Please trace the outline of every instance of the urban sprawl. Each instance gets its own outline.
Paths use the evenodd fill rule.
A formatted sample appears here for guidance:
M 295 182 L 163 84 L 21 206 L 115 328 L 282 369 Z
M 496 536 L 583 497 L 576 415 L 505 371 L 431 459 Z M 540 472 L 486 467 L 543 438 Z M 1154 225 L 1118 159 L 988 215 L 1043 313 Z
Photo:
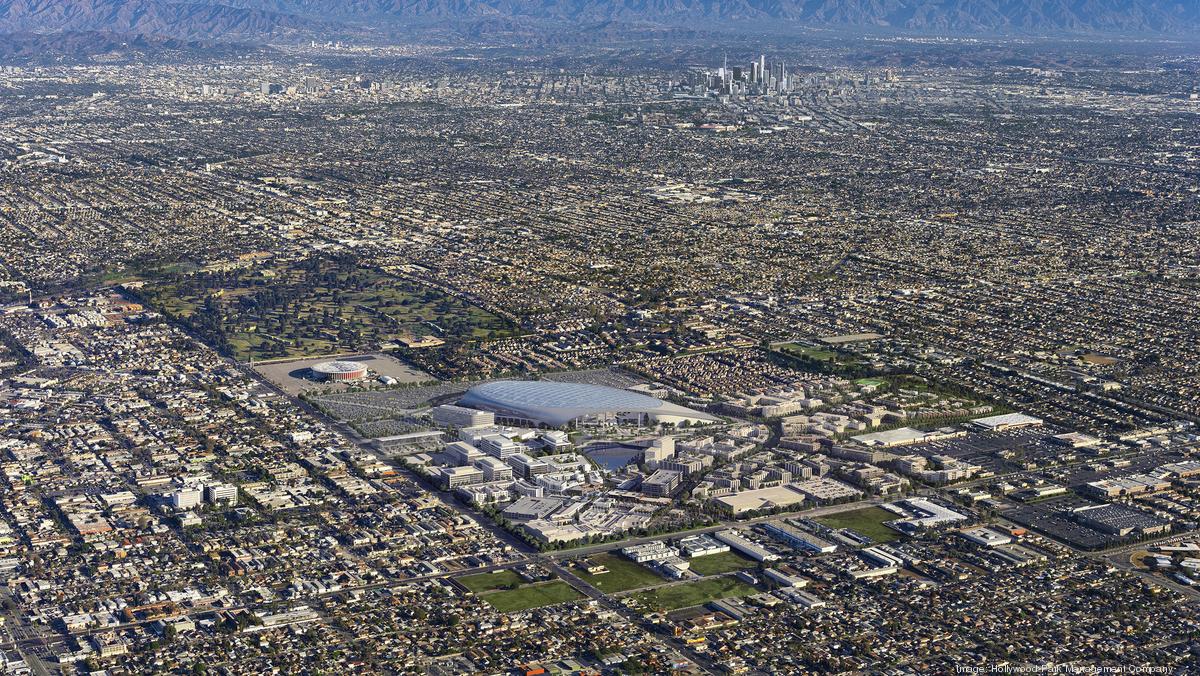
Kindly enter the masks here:
M 260 673 L 630 674 L 976 673 L 988 667 L 1122 667 L 1195 674 L 1200 644 L 1200 58 L 1145 48 L 1120 57 L 1085 45 L 1048 45 L 1037 60 L 1009 43 L 961 45 L 863 39 L 859 42 L 576 50 L 354 47 L 322 43 L 205 60 L 3 67 L 0 82 L 0 672 L 23 674 Z M 973 61 L 975 49 L 1016 50 L 1020 58 Z

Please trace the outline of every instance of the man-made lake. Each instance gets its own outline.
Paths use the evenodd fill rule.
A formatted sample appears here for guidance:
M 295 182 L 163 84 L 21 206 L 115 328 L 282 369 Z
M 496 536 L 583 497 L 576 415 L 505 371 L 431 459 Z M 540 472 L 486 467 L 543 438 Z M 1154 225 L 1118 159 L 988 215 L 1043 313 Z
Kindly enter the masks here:
M 603 468 L 609 471 L 618 471 L 631 462 L 636 462 L 642 453 L 643 449 L 636 447 L 619 444 L 599 444 L 588 447 L 585 453 L 587 457 Z

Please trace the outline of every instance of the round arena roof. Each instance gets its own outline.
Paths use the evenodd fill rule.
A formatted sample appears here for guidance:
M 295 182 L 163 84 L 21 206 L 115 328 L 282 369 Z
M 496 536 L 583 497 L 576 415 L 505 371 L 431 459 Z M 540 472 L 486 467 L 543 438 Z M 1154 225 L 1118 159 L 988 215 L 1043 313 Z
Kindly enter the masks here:
M 353 361 L 330 361 L 316 364 L 310 367 L 313 372 L 326 375 L 338 375 L 349 374 L 359 372 L 365 372 L 367 368 L 365 364 Z
M 642 413 L 657 417 L 674 417 L 693 420 L 716 420 L 712 416 L 642 394 L 606 386 L 546 381 L 496 381 L 472 387 L 459 403 L 464 405 L 554 426 L 563 426 L 579 418 L 605 414 L 628 413 Z

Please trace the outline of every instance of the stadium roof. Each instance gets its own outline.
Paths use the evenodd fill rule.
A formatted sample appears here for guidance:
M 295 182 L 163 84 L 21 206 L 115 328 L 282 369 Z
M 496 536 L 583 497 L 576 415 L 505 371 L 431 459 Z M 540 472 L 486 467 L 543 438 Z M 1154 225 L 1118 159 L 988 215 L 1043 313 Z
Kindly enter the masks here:
M 577 419 L 606 414 L 629 413 L 647 414 L 654 417 L 674 417 L 693 420 L 715 421 L 713 416 L 642 394 L 605 386 L 545 381 L 496 381 L 472 387 L 459 403 L 463 405 L 493 411 L 503 416 L 517 417 L 554 426 L 563 426 Z
M 1042 419 L 1019 413 L 1009 413 L 980 418 L 971 421 L 974 425 L 988 429 L 1002 430 L 1008 428 L 1038 425 L 1043 423 Z
M 367 368 L 365 364 L 359 362 L 344 360 L 317 363 L 310 368 L 315 372 L 322 373 L 349 373 L 364 370 Z

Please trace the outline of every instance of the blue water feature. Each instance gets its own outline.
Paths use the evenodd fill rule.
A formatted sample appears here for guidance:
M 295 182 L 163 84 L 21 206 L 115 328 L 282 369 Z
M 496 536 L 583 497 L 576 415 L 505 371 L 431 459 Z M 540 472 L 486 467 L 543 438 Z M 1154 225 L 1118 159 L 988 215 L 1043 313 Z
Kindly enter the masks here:
M 585 453 L 586 456 L 601 467 L 609 471 L 618 471 L 640 457 L 642 452 L 640 448 L 616 444 L 589 448 Z

